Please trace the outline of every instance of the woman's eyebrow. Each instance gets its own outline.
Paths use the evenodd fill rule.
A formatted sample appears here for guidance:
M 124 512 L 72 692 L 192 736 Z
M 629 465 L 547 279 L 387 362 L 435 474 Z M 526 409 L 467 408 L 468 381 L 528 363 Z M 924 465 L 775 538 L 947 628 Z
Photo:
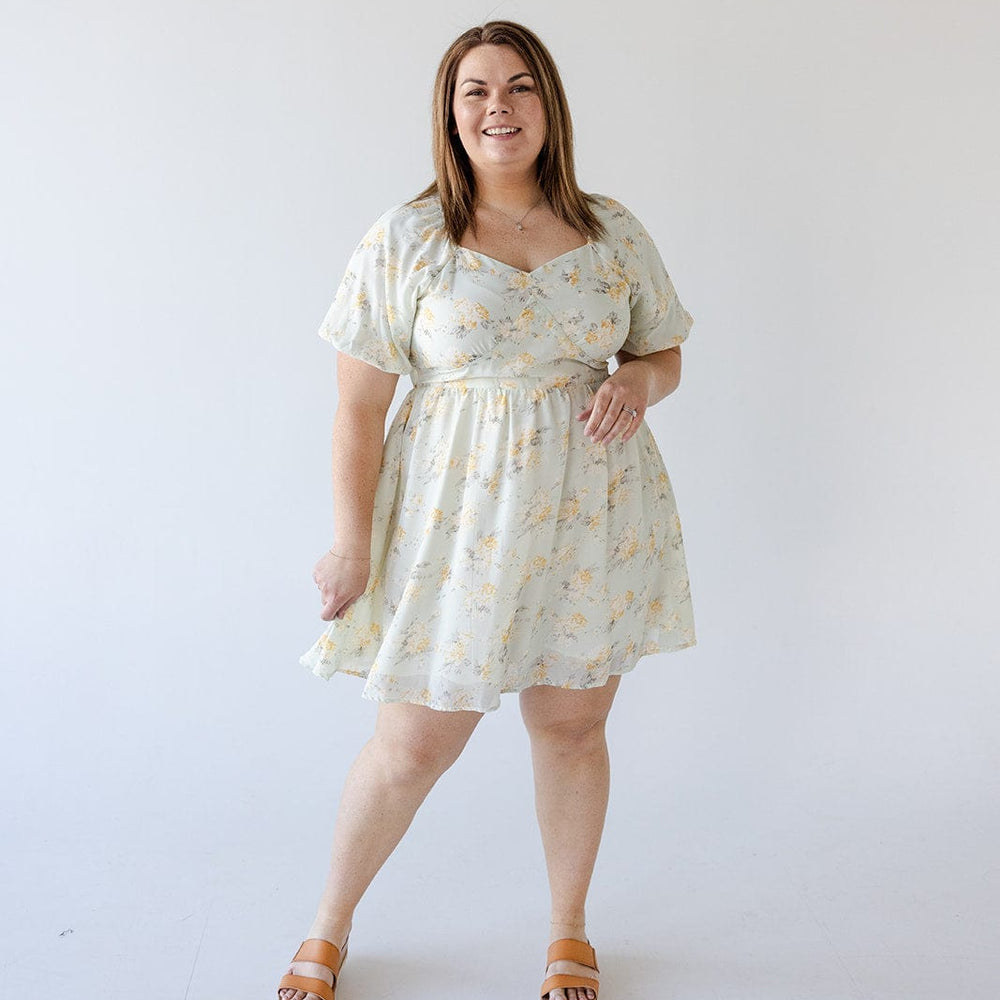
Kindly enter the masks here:
M 530 77 L 533 75 L 528 72 L 521 72 L 509 78 L 507 82 L 511 83 L 523 77 Z M 463 80 L 460 86 L 470 83 L 476 84 L 482 86 L 486 86 L 486 81 L 468 78 L 470 79 Z

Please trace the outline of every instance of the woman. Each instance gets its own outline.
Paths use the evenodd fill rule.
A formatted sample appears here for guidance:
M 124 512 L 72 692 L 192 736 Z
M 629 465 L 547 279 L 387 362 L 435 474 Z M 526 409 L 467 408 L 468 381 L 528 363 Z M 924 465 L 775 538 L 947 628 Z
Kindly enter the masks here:
M 570 117 L 556 66 L 539 39 L 521 25 L 499 20 L 466 32 L 452 44 L 441 63 L 435 86 L 435 182 L 414 200 L 384 214 L 359 245 L 320 332 L 337 347 L 339 400 L 334 431 L 335 542 L 313 572 L 330 626 L 301 661 L 325 678 L 337 670 L 366 677 L 364 695 L 379 702 L 375 733 L 349 771 L 336 822 L 330 871 L 315 920 L 278 992 L 284 1000 L 332 1000 L 356 905 L 439 776 L 456 760 L 484 712 L 497 708 L 502 692 L 517 691 L 532 750 L 538 812 L 552 899 L 550 946 L 541 995 L 549 1000 L 595 1000 L 600 973 L 585 929 L 585 902 L 607 806 L 609 772 L 604 727 L 621 676 L 644 654 L 691 646 L 695 637 L 679 524 L 667 473 L 643 415 L 679 384 L 680 345 L 692 324 L 648 235 L 626 208 L 611 199 L 582 194 L 574 179 Z M 401 373 L 415 382 L 382 441 L 385 418 Z

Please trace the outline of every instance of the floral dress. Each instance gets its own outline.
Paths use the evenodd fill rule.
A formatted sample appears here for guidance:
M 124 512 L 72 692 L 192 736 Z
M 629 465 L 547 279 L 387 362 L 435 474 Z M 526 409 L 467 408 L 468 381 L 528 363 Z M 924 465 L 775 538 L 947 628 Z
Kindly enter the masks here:
M 624 205 L 598 195 L 592 204 L 607 233 L 528 272 L 450 242 L 437 197 L 396 207 L 383 215 L 359 244 L 319 333 L 339 350 L 380 369 L 409 376 L 413 384 L 391 421 L 385 440 L 374 504 L 370 578 L 366 590 L 299 660 L 324 679 L 338 671 L 366 678 L 362 696 L 376 701 L 417 703 L 441 710 L 489 711 L 498 708 L 501 694 L 539 684 L 585 690 L 632 669 L 641 656 L 692 646 L 696 641 L 680 523 L 663 458 L 645 421 L 629 442 L 593 443 L 576 417 L 609 373 L 608 362 L 620 348 L 638 356 L 681 344 L 693 325 L 647 232 Z

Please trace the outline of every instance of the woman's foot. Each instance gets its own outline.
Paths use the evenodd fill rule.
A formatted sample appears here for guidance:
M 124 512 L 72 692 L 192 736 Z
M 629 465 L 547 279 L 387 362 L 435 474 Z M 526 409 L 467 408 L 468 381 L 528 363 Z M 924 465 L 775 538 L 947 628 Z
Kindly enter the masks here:
M 595 957 L 593 966 L 568 958 L 555 959 L 547 965 L 545 975 L 546 980 L 553 976 L 569 975 L 595 980 L 600 979 Z M 567 986 L 550 989 L 546 1000 L 596 1000 L 598 991 L 588 986 Z M 589 944 L 584 925 L 560 924 L 553 922 L 551 926 L 551 942 L 568 940 Z M 578 954 L 576 958 L 583 958 L 583 954 Z M 590 950 L 585 947 L 583 951 Z
M 546 967 L 545 978 L 556 975 L 573 975 L 582 976 L 593 979 L 599 979 L 599 972 L 594 968 L 571 961 L 557 960 Z M 587 987 L 566 987 L 551 990 L 548 995 L 548 1000 L 596 1000 L 597 994 L 594 990 Z
M 287 974 L 314 978 L 320 980 L 333 988 L 335 980 L 334 973 L 325 965 L 315 962 L 299 960 L 291 962 L 287 970 Z M 313 938 L 328 941 L 336 946 L 343 962 L 345 954 L 350 927 L 345 934 L 311 931 L 308 940 Z M 317 994 L 299 989 L 290 988 L 278 989 L 278 997 L 282 1000 L 322 1000 Z

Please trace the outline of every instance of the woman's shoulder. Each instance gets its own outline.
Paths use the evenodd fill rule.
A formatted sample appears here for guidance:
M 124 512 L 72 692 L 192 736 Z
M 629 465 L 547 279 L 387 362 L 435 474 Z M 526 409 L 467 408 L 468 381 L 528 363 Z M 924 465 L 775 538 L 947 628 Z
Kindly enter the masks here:
M 593 210 L 605 227 L 609 239 L 613 241 L 625 238 L 634 238 L 640 235 L 645 235 L 645 230 L 641 223 L 627 207 L 615 198 L 606 195 L 595 193 L 588 193 L 587 198 Z
M 396 204 L 382 213 L 371 227 L 367 239 L 387 244 L 401 251 L 432 244 L 445 235 L 443 224 L 443 214 L 439 197 L 433 196 Z

